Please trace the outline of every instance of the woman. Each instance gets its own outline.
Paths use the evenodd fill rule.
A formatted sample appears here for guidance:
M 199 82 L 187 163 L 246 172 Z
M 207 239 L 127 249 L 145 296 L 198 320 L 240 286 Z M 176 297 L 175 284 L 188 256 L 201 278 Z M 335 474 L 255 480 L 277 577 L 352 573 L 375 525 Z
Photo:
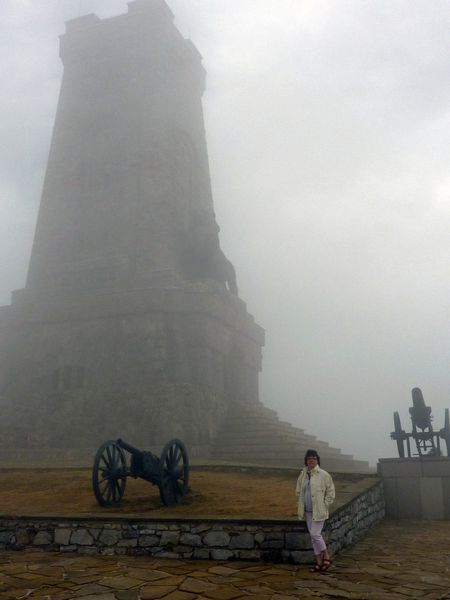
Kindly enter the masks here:
M 305 466 L 298 477 L 296 488 L 296 493 L 298 500 L 298 516 L 300 520 L 306 520 L 307 525 L 310 535 L 315 556 L 316 564 L 310 572 L 322 572 L 328 570 L 331 564 L 331 560 L 321 533 L 325 521 L 329 516 L 328 509 L 335 497 L 335 490 L 332 478 L 329 473 L 320 468 L 320 458 L 316 450 L 308 449 L 305 455 L 304 462 Z

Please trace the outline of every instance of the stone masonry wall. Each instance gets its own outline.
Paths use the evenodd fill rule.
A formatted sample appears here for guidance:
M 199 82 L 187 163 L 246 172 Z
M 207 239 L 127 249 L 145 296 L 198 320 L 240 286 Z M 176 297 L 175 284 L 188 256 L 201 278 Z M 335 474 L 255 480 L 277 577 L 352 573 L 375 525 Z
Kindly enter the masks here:
M 155 555 L 162 558 L 176 558 L 226 560 L 231 559 L 302 563 L 311 562 L 312 558 L 310 539 L 304 523 L 293 520 L 255 520 L 161 519 L 157 520 L 139 519 L 78 518 L 14 517 L 2 516 L 0 520 L 0 550 L 19 550 L 32 548 L 38 550 L 110 555 Z M 384 517 L 384 500 L 382 482 L 377 482 L 374 486 L 335 512 L 327 522 L 324 534 L 332 554 L 354 543 Z

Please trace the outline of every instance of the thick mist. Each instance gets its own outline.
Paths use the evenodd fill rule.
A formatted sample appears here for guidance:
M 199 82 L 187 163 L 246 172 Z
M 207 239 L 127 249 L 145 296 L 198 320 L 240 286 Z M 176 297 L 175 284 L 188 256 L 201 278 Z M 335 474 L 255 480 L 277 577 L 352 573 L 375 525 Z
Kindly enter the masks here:
M 448 40 L 450 5 L 445 1 L 386 0 L 368 4 L 355 0 L 167 0 L 181 32 L 192 40 L 202 54 L 208 78 L 204 106 L 213 192 L 222 246 L 236 268 L 240 293 L 258 322 L 266 329 L 266 345 L 260 382 L 261 399 L 283 418 L 363 460 L 396 455 L 396 445 L 389 440 L 393 410 L 400 410 L 404 429 L 409 429 L 410 389 L 419 386 L 433 410 L 437 430 L 443 426 L 444 408 L 450 405 L 449 337 L 450 189 L 450 47 Z M 62 72 L 58 54 L 58 37 L 64 30 L 64 21 L 94 11 L 102 18 L 126 11 L 126 0 L 4 0 L 0 6 L 0 49 L 2 56 L 0 99 L 0 304 L 8 304 L 11 291 L 24 285 Z

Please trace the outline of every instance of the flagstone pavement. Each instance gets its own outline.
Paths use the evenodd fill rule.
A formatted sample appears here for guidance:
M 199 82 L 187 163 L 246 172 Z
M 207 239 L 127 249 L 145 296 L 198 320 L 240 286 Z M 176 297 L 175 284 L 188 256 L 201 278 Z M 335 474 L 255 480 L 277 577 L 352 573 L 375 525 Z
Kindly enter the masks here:
M 413 598 L 428 599 L 450 599 L 450 522 L 384 521 L 355 546 L 337 556 L 329 572 L 321 574 L 310 573 L 308 566 L 234 562 L 186 561 L 126 556 L 88 556 L 73 554 L 30 551 L 0 553 L 0 600 L 25 600 L 38 598 L 42 600 L 68 600 L 75 597 L 84 600 L 241 600 L 249 598 L 260 600 L 286 600 L 294 598 L 329 599 L 339 598 L 384 600 Z

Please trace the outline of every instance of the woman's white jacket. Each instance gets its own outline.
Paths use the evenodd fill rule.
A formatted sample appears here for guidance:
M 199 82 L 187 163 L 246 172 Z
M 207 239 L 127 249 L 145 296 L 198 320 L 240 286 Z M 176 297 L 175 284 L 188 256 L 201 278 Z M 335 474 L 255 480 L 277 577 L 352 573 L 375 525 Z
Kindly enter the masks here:
M 310 478 L 311 494 L 313 510 L 312 517 L 313 521 L 323 521 L 329 517 L 329 506 L 333 503 L 335 496 L 335 488 L 331 475 L 317 465 L 310 473 Z M 300 520 L 305 520 L 304 499 L 304 485 L 307 474 L 306 466 L 300 473 L 296 486 L 296 493 L 298 501 L 298 516 Z

